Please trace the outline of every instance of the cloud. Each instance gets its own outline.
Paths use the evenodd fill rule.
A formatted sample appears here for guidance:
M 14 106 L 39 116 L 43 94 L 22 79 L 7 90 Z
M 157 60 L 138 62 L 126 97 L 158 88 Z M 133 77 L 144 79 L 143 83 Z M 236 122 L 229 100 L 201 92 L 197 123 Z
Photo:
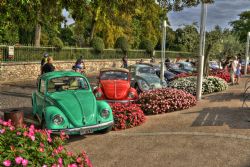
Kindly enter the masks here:
M 219 25 L 224 28 L 227 27 L 228 29 L 230 25 L 228 23 L 239 18 L 238 15 L 242 12 L 248 10 L 250 10 L 250 0 L 215 0 L 215 3 L 213 4 L 208 5 L 207 29 L 207 30 L 211 30 L 215 25 Z M 180 12 L 170 12 L 168 15 L 170 22 L 172 28 L 175 29 L 184 24 L 192 24 L 192 22 L 200 22 L 200 4 L 199 6 L 190 8 L 187 8 Z

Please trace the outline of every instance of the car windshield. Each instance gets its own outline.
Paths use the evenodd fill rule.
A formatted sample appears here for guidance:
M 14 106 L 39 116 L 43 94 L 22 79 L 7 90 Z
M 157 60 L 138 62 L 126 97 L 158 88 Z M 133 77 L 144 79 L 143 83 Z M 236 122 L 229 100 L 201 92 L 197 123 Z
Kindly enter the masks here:
M 180 64 L 171 64 L 168 66 L 172 69 L 180 69 Z
M 146 74 L 155 74 L 155 69 L 152 67 L 140 67 L 138 70 L 139 73 Z
M 107 72 L 102 72 L 100 76 L 100 80 L 128 80 L 128 74 L 127 72 L 117 71 L 105 71 Z
M 71 77 L 64 77 L 54 78 L 48 81 L 47 91 L 50 93 L 55 92 L 63 91 L 68 90 L 84 90 L 82 89 L 88 90 L 89 88 L 89 87 L 85 78 L 79 77 L 69 76 Z

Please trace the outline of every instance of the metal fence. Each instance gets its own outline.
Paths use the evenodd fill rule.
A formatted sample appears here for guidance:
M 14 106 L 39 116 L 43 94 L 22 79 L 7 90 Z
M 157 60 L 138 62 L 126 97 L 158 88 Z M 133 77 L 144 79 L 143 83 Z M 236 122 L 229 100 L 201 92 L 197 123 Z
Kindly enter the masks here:
M 14 56 L 9 55 L 8 50 L 8 46 L 6 45 L 0 45 L 0 60 L 3 62 L 27 62 L 40 61 L 44 53 L 48 53 L 49 55 L 53 57 L 54 60 L 74 60 L 80 57 L 81 55 L 85 59 L 121 59 L 124 55 L 122 51 L 121 50 L 111 49 L 106 49 L 101 53 L 96 53 L 93 48 L 79 48 L 67 47 L 60 49 L 58 49 L 54 47 L 45 47 L 23 46 L 14 46 Z M 145 50 L 130 50 L 127 54 L 128 58 L 142 58 L 146 59 L 151 57 L 150 54 L 146 53 Z M 166 51 L 166 57 L 173 58 L 179 57 L 184 58 L 190 58 L 195 57 L 192 53 L 186 52 Z M 161 51 L 155 51 L 155 58 L 160 58 L 161 56 Z

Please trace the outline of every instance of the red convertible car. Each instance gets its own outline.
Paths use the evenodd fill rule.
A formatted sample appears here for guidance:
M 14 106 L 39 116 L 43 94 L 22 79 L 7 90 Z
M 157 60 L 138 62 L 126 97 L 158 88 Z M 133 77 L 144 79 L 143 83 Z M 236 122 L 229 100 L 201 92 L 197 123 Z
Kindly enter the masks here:
M 100 74 L 98 78 L 98 87 L 94 89 L 94 93 L 97 99 L 100 100 L 105 100 L 108 102 L 112 102 L 125 103 L 137 100 L 138 99 L 138 95 L 135 89 L 130 86 L 130 75 L 128 70 L 127 69 L 119 68 L 105 68 L 100 70 Z

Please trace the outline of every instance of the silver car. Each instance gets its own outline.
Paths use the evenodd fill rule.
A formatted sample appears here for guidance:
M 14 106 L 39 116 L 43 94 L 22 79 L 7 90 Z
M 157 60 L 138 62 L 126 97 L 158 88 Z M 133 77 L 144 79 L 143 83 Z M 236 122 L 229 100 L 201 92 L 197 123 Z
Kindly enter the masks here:
M 129 70 L 131 75 L 131 86 L 135 88 L 136 89 L 138 93 L 149 90 L 154 89 L 162 88 L 167 87 L 165 80 L 162 84 L 160 78 L 157 76 L 155 68 L 152 67 L 152 66 L 144 64 L 135 64 L 128 67 Z

